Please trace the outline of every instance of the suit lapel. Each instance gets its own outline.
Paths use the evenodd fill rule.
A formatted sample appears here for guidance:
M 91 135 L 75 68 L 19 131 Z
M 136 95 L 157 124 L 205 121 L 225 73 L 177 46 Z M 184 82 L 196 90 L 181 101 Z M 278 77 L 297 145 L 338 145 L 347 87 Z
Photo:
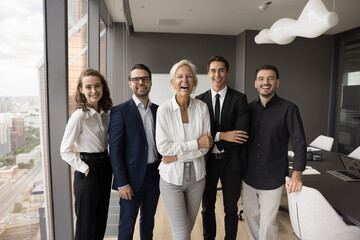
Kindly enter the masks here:
M 206 93 L 205 97 L 205 101 L 208 106 L 211 122 L 212 124 L 214 121 L 214 114 L 212 102 L 211 90 L 210 90 Z
M 222 125 L 223 124 L 225 120 L 225 115 L 227 114 L 225 114 L 228 110 L 229 106 L 231 102 L 232 97 L 233 93 L 232 95 L 232 89 L 228 87 L 225 97 L 222 108 L 221 113 L 221 121 L 220 125 Z
M 155 140 L 156 125 L 156 119 L 157 109 L 157 105 L 156 107 L 153 103 L 151 106 L 151 110 L 153 118 L 154 124 L 154 138 Z
M 144 127 L 139 110 L 135 103 L 133 99 L 132 98 L 128 101 L 129 105 L 128 103 L 129 110 L 135 121 L 138 128 L 142 134 L 145 140 L 146 138 L 146 136 Z
M 212 134 L 214 138 L 216 136 L 214 135 L 216 132 L 215 121 L 213 108 L 212 99 L 211 90 L 208 90 L 205 94 L 203 101 L 207 104 L 209 112 L 210 118 L 211 130 L 211 134 Z
M 156 125 L 156 112 L 157 108 L 156 108 L 155 104 L 152 104 L 151 106 L 151 110 L 154 122 L 154 125 Z

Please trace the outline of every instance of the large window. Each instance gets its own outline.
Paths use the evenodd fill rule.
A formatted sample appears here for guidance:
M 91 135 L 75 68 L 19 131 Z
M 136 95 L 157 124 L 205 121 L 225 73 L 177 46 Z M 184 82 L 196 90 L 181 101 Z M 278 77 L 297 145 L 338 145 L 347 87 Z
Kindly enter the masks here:
M 88 0 L 68 0 L 68 51 L 69 79 L 68 77 L 69 85 L 69 113 L 71 114 L 75 109 L 75 97 L 76 89 L 78 78 L 81 72 L 87 67 L 88 41 Z
M 0 232 L 0 239 L 52 239 L 50 219 L 49 188 L 48 165 L 48 157 L 46 152 L 47 144 L 46 139 L 45 103 L 44 70 L 43 11 L 42 0 L 34 0 L 30 2 L 25 0 L 0 1 L 0 8 L 5 15 L 1 15 L 0 26 L 1 37 L 0 42 L 1 49 L 0 60 L 1 83 L 0 94 Z

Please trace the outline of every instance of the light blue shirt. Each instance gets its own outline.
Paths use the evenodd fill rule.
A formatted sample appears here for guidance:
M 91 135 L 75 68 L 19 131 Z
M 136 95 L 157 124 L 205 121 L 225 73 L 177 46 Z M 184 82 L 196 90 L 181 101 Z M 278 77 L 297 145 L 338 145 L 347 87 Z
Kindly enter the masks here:
M 147 108 L 145 109 L 144 105 L 134 94 L 132 97 L 139 111 L 143 124 L 146 135 L 148 147 L 148 156 L 147 163 L 150 164 L 156 161 L 157 161 L 157 154 L 154 135 L 154 119 L 151 110 L 150 106 L 151 108 L 152 103 L 149 98 Z

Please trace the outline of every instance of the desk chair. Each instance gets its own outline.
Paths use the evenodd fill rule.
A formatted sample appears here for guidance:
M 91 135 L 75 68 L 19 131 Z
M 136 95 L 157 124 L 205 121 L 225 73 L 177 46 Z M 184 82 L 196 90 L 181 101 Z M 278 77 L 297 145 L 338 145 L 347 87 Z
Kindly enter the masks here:
M 303 186 L 301 191 L 289 194 L 288 195 L 288 202 L 291 224 L 297 237 L 302 240 L 315 240 L 324 239 L 328 240 L 351 239 L 360 239 L 360 228 L 356 226 L 351 226 L 347 225 L 327 201 L 318 190 Z M 286 181 L 288 181 L 289 177 L 286 177 Z
M 334 142 L 334 138 L 322 135 L 319 135 L 314 141 L 309 144 L 310 147 L 318 148 L 323 150 L 330 151 L 331 151 Z
M 352 152 L 348 155 L 349 157 L 357 159 L 360 159 L 360 146 L 358 147 Z

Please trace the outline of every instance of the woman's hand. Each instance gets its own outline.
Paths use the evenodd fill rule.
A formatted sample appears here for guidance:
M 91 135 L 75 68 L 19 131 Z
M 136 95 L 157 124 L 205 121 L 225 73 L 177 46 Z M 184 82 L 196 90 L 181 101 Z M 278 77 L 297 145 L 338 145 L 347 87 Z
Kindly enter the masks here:
M 205 133 L 205 134 L 200 137 L 197 141 L 198 145 L 198 149 L 205 148 L 210 148 L 213 144 L 213 139 L 211 135 L 209 136 L 208 137 L 208 132 Z
M 163 156 L 162 158 L 162 162 L 165 164 L 169 164 L 170 163 L 178 160 L 177 156 Z

